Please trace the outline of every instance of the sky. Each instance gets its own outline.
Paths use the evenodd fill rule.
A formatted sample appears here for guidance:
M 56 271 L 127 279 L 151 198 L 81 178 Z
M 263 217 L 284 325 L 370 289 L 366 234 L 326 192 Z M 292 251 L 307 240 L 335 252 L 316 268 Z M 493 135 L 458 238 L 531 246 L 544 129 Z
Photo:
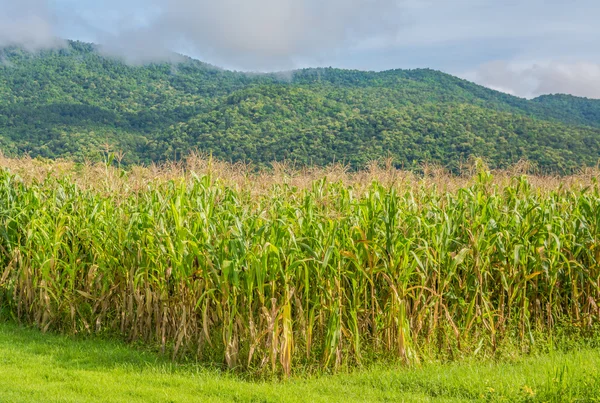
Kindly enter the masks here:
M 596 0 L 100 0 L 0 0 L 0 46 L 18 44 L 33 50 L 61 45 L 60 38 L 77 39 L 102 45 L 102 51 L 135 64 L 172 59 L 174 51 L 229 69 L 248 71 L 274 71 L 323 66 L 377 71 L 400 68 L 431 68 L 447 72 L 504 92 L 528 98 L 550 93 L 564 93 L 600 99 L 600 1 Z

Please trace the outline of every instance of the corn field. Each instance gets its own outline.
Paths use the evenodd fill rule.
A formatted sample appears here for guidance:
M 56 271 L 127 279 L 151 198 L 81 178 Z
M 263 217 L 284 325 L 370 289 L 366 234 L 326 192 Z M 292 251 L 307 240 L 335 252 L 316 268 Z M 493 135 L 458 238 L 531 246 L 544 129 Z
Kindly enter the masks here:
M 175 358 L 184 356 L 242 370 L 290 374 L 296 366 L 334 369 L 384 358 L 413 363 L 436 354 L 470 354 L 495 351 L 505 340 L 529 341 L 537 334 L 551 334 L 560 325 L 591 330 L 600 320 L 600 190 L 595 173 L 578 185 L 534 186 L 536 179 L 521 175 L 506 176 L 502 183 L 484 169 L 451 190 L 425 180 L 408 184 L 374 180 L 361 184 L 323 178 L 312 180 L 302 186 L 288 182 L 232 184 L 212 173 L 188 174 L 166 180 L 150 180 L 132 190 L 109 191 L 112 181 L 127 183 L 126 173 L 108 173 L 93 183 L 73 179 L 76 173 L 24 180 L 9 169 L 0 170 L 0 315 L 47 330 L 69 333 L 112 334 L 158 347 Z

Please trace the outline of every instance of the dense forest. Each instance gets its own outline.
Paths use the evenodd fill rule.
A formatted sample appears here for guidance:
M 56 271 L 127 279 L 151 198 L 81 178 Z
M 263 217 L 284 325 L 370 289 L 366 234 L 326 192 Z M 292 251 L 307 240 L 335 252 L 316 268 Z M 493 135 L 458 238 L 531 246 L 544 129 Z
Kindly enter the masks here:
M 369 72 L 322 68 L 271 74 L 252 74 L 227 71 L 182 56 L 179 62 L 133 66 L 102 55 L 94 45 L 70 41 L 66 48 L 32 53 L 13 47 L 0 49 L 0 150 L 7 156 L 27 155 L 48 158 L 66 157 L 80 161 L 100 159 L 107 144 L 113 151 L 122 151 L 124 164 L 144 164 L 182 158 L 192 150 L 210 153 L 224 160 L 249 162 L 263 167 L 276 160 L 290 160 L 300 164 L 327 164 L 337 160 L 358 169 L 374 159 L 389 157 L 397 167 L 411 168 L 427 163 L 441 164 L 453 170 L 473 156 L 484 157 L 492 167 L 504 167 L 526 158 L 545 171 L 568 172 L 584 165 L 596 165 L 600 156 L 600 101 L 563 95 L 553 95 L 527 100 L 494 91 L 440 72 L 426 69 Z

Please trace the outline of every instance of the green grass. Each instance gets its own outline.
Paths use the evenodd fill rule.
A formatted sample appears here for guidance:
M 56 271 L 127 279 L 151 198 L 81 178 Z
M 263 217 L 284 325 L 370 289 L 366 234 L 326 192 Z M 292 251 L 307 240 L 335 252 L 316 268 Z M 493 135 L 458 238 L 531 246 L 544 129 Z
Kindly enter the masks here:
M 310 378 L 293 378 L 287 381 L 249 382 L 231 374 L 206 369 L 191 365 L 176 365 L 151 353 L 139 351 L 118 342 L 93 338 L 88 339 L 46 334 L 9 324 L 0 324 L 0 402 L 292 402 L 338 402 L 363 401 L 367 402 L 432 401 L 578 401 L 585 402 L 600 401 L 600 350 L 584 347 L 563 353 L 555 353 L 518 359 L 511 362 L 465 362 L 453 364 L 428 364 L 416 369 L 398 368 L 379 368 L 348 374 Z

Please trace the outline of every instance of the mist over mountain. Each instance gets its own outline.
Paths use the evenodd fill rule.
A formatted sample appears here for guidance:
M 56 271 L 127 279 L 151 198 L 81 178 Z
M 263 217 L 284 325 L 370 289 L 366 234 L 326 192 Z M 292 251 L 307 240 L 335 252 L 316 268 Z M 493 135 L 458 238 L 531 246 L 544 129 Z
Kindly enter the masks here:
M 600 156 L 600 101 L 563 95 L 550 95 L 528 100 L 492 90 L 438 71 L 423 69 L 374 72 L 328 68 L 307 69 L 268 74 L 252 74 L 228 71 L 181 56 L 171 59 L 172 63 L 132 65 L 106 54 L 93 45 L 80 42 L 68 42 L 63 48 L 32 52 L 21 47 L 10 46 L 0 49 L 0 149 L 4 154 L 98 160 L 107 143 L 114 150 L 124 152 L 124 164 L 147 163 L 183 158 L 192 150 L 204 151 L 224 160 L 249 162 L 266 167 L 273 161 L 290 160 L 300 164 L 326 164 L 340 160 L 358 169 L 373 159 L 391 157 L 396 166 L 410 168 L 426 163 L 442 164 L 453 170 L 473 156 L 485 157 L 493 167 L 504 167 L 524 158 L 530 160 L 546 171 L 568 172 L 585 165 L 596 165 Z

